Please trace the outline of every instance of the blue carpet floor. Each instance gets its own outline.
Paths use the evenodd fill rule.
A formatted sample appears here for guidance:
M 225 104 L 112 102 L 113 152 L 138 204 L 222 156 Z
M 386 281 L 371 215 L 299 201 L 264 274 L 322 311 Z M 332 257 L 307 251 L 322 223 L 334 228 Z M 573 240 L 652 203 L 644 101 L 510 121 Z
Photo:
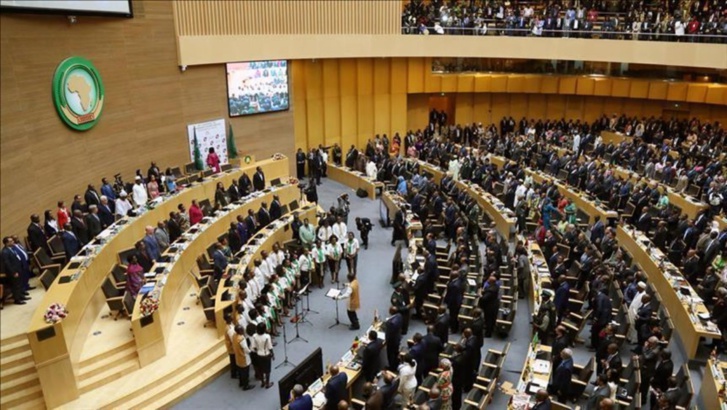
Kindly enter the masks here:
M 390 245 L 392 228 L 382 228 L 379 224 L 379 200 L 363 199 L 356 197 L 350 188 L 329 180 L 324 179 L 318 190 L 321 208 L 329 209 L 339 195 L 348 191 L 351 201 L 351 212 L 349 218 L 349 230 L 355 230 L 355 217 L 367 217 L 376 222 L 370 237 L 369 250 L 361 250 L 359 258 L 359 277 L 361 297 L 361 307 L 359 314 L 362 330 L 357 332 L 350 331 L 347 326 L 341 325 L 328 329 L 335 321 L 335 303 L 324 296 L 327 289 L 316 289 L 310 296 L 310 309 L 320 312 L 309 316 L 310 324 L 299 324 L 299 335 L 308 342 L 298 341 L 285 345 L 281 337 L 277 338 L 278 344 L 275 348 L 276 359 L 273 363 L 273 368 L 284 360 L 286 346 L 288 359 L 294 364 L 298 363 L 318 347 L 322 348 L 324 364 L 335 363 L 350 348 L 353 337 L 364 332 L 373 319 L 374 309 L 378 309 L 382 318 L 386 316 L 392 290 L 389 284 L 391 273 L 391 263 L 395 249 Z M 261 389 L 259 385 L 253 390 L 243 392 L 237 386 L 237 381 L 230 378 L 229 373 L 225 373 L 212 382 L 173 407 L 178 410 L 195 409 L 228 409 L 251 408 L 269 410 L 280 408 L 277 384 L 269 389 Z M 497 384 L 508 381 L 516 385 L 521 373 L 531 336 L 530 309 L 526 300 L 520 300 L 514 325 L 507 340 L 498 338 L 486 339 L 483 352 L 490 348 L 499 349 L 507 342 L 511 342 L 511 347 Z M 489 409 L 505 409 L 510 397 L 497 390 Z M 574 350 L 575 364 L 585 364 L 592 355 L 582 344 Z M 426 333 L 424 323 L 412 320 L 407 338 L 417 332 Z M 293 368 L 289 366 L 284 366 L 272 371 L 271 380 L 277 381 Z M 340 302 L 339 311 L 341 322 L 348 324 L 344 302 Z M 287 335 L 289 340 L 295 335 L 295 326 L 286 322 Z M 625 345 L 623 351 L 624 363 L 628 362 L 630 355 Z M 675 364 L 680 365 L 684 360 L 675 356 Z M 345 278 L 346 268 L 342 267 L 341 278 Z M 698 394 L 699 384 L 693 379 Z M 588 340 L 588 334 L 582 334 L 583 339 Z M 457 340 L 459 336 L 455 335 L 449 340 Z

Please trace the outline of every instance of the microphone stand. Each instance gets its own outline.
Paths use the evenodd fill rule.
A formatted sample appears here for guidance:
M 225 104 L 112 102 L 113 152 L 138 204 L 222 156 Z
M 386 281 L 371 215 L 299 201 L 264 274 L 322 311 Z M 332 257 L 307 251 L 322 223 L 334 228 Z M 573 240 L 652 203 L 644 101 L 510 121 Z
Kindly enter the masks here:
M 338 325 L 342 325 L 346 326 L 345 324 L 340 322 L 339 317 L 339 306 L 338 308 L 339 297 L 335 297 L 337 298 L 333 298 L 335 302 L 335 313 L 336 311 L 335 323 L 329 326 L 329 330 L 330 329 Z M 336 286 L 337 290 L 340 290 L 340 286 L 337 284 Z M 340 292 L 339 295 L 340 297 Z
M 289 343 L 287 339 L 286 327 L 287 327 L 285 323 L 283 325 L 283 338 L 284 344 L 283 342 L 284 354 L 284 361 L 279 364 L 274 368 L 277 369 L 285 365 L 289 365 L 295 368 L 295 364 L 289 361 L 287 354 L 287 344 Z
M 300 292 L 299 291 L 296 295 L 296 301 L 294 306 L 295 310 L 295 317 L 299 319 L 295 321 L 295 326 L 296 334 L 294 338 L 289 341 L 287 341 L 287 345 L 295 341 L 300 340 L 305 342 L 308 343 L 308 340 L 300 336 L 299 331 L 299 322 L 301 321 L 301 317 L 299 315 L 298 308 L 298 304 L 301 300 L 300 296 Z M 305 287 L 301 290 L 305 292 Z

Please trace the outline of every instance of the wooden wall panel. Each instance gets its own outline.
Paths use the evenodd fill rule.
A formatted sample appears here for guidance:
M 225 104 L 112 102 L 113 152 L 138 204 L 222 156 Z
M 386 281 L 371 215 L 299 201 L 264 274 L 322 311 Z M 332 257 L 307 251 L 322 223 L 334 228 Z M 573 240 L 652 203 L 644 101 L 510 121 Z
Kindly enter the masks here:
M 596 79 L 594 86 L 594 95 L 601 96 L 610 96 L 612 89 L 612 83 L 611 79 Z
M 408 94 L 407 99 L 407 131 L 410 130 L 414 131 L 421 129 L 428 124 L 428 117 L 429 113 L 428 104 L 428 95 L 424 94 Z
M 391 94 L 391 108 L 390 131 L 389 137 L 396 133 L 403 137 L 407 130 L 407 94 L 403 93 L 399 93 L 397 94 Z
M 340 111 L 341 115 L 341 127 L 342 131 L 341 136 L 341 147 L 347 147 L 356 143 L 358 132 L 358 120 L 357 97 L 353 96 L 345 96 L 341 98 L 341 107 Z
M 393 94 L 406 94 L 408 86 L 408 68 L 407 59 L 403 58 L 398 58 L 396 59 L 391 59 L 391 72 L 390 76 L 391 92 Z
M 473 122 L 474 100 L 474 93 L 457 93 L 455 103 L 455 109 L 454 122 L 462 124 L 468 124 Z
M 474 98 L 473 121 L 481 122 L 485 125 L 492 123 L 491 100 L 492 94 L 486 93 L 475 93 Z
M 661 81 L 651 81 L 650 83 L 648 97 L 649 99 L 664 100 L 666 99 L 668 90 L 668 83 Z
M 546 117 L 547 109 L 547 100 L 545 95 L 539 94 L 531 94 L 529 96 L 527 117 L 530 119 L 538 119 Z
M 611 96 L 618 97 L 628 97 L 630 92 L 631 81 L 627 79 L 614 78 L 612 81 L 612 89 Z
M 474 75 L 459 75 L 458 78 L 457 88 L 457 92 L 462 93 L 466 92 L 471 93 L 474 91 L 474 79 L 475 79 Z
M 374 134 L 382 135 L 383 134 L 391 135 L 391 103 L 390 94 L 375 94 L 373 99 L 374 103 Z
M 177 21 L 177 33 L 184 36 L 308 34 L 400 34 L 400 25 L 401 5 L 398 0 L 381 0 L 374 3 L 364 0 L 351 0 L 344 2 L 332 2 L 316 0 L 306 1 L 276 1 L 268 2 L 248 0 L 234 2 L 230 1 L 186 0 L 175 2 L 175 17 Z
M 223 118 L 232 124 L 238 150 L 262 159 L 278 151 L 290 155 L 295 151 L 294 116 L 297 97 L 294 93 L 291 100 L 291 110 L 281 113 L 229 118 L 224 66 L 217 64 L 190 68 L 182 74 L 178 67 L 172 2 L 134 1 L 134 19 L 119 19 L 80 17 L 78 24 L 70 25 L 64 16 L 0 14 L 0 122 L 2 130 L 0 140 L 0 225 L 4 234 L 25 235 L 29 214 L 55 208 L 59 198 L 70 203 L 74 194 L 83 194 L 88 183 L 99 186 L 102 175 L 109 178 L 120 172 L 128 182 L 136 169 L 146 170 L 152 160 L 163 168 L 189 163 L 189 152 L 186 140 L 186 124 Z M 105 85 L 106 103 L 100 122 L 91 130 L 81 133 L 73 131 L 63 124 L 53 107 L 50 94 L 50 83 L 55 69 L 62 60 L 71 56 L 83 56 L 91 60 L 98 69 Z
M 420 93 L 424 92 L 424 76 L 425 72 L 424 59 L 422 58 L 409 58 L 407 65 L 407 89 L 409 94 L 416 93 Z

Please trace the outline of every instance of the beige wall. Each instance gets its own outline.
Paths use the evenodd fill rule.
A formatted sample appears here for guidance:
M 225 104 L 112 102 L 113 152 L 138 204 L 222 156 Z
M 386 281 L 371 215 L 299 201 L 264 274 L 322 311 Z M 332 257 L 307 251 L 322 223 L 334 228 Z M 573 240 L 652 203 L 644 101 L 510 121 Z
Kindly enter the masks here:
M 0 223 L 3 235 L 16 234 L 24 236 L 30 213 L 55 208 L 56 200 L 63 199 L 70 203 L 73 193 L 83 194 L 88 183 L 100 184 L 100 177 L 122 172 L 128 179 L 137 168 L 148 169 L 150 161 L 156 160 L 160 167 L 179 165 L 189 161 L 185 124 L 221 118 L 227 119 L 225 72 L 222 65 L 191 67 L 183 73 L 178 69 L 172 3 L 163 1 L 134 1 L 134 19 L 116 19 L 79 17 L 76 25 L 70 25 L 64 16 L 0 14 Z M 51 81 L 56 66 L 68 56 L 82 56 L 91 60 L 99 70 L 105 85 L 106 102 L 100 122 L 91 130 L 81 133 L 70 130 L 59 119 L 51 100 Z M 277 152 L 291 153 L 293 149 L 293 110 L 282 113 L 231 119 L 238 149 L 262 158 Z
M 708 44 L 580 39 L 503 37 L 499 36 L 434 36 L 353 34 L 331 35 L 304 34 L 300 35 L 210 35 L 180 36 L 179 41 L 180 64 L 192 65 L 236 61 L 282 58 L 293 59 L 379 57 L 474 57 L 571 60 L 579 61 L 617 62 L 716 68 L 727 68 L 727 45 Z

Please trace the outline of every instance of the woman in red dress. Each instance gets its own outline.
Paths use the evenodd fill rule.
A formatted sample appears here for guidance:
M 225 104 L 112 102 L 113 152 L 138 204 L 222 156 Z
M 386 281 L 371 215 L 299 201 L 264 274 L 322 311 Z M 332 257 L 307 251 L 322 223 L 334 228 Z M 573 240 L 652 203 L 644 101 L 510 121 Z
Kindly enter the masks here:
M 58 201 L 57 222 L 59 229 L 63 229 L 66 224 L 70 222 L 70 218 L 64 201 Z
M 189 211 L 190 226 L 196 225 L 198 223 L 204 218 L 204 215 L 196 200 L 193 200 L 191 205 Z
M 206 162 L 210 169 L 213 169 L 215 173 L 219 173 L 221 171 L 220 164 L 220 160 L 215 151 L 213 147 L 210 147 Z

